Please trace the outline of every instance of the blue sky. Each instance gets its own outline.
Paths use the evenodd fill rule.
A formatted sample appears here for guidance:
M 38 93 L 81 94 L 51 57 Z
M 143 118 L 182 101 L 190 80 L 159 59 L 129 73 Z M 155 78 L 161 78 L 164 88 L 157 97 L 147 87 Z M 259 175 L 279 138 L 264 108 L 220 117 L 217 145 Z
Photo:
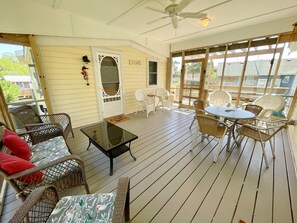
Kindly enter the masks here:
M 0 57 L 2 57 L 2 54 L 7 52 L 11 52 L 13 53 L 18 50 L 22 50 L 23 48 L 24 47 L 19 45 L 5 44 L 0 44 Z

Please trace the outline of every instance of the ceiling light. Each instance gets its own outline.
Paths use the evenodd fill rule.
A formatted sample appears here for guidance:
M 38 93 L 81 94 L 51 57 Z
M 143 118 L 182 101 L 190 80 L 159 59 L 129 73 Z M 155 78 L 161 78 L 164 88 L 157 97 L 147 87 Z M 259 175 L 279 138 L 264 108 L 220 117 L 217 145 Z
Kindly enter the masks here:
M 210 21 L 211 20 L 207 17 L 203 18 L 202 17 L 201 22 L 203 26 L 208 26 L 208 25 Z

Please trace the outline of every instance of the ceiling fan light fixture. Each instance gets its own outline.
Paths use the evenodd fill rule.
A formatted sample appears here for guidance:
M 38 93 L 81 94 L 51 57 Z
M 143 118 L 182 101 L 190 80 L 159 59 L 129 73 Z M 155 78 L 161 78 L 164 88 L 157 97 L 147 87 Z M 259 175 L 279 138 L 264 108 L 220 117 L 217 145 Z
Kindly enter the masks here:
M 208 26 L 208 25 L 211 20 L 207 17 L 203 18 L 202 17 L 201 22 L 203 26 Z

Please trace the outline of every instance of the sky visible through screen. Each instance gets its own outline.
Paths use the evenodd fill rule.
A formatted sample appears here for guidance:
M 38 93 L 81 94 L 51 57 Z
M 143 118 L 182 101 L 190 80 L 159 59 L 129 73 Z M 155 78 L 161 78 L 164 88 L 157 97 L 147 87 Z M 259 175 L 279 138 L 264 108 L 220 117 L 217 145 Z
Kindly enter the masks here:
M 0 44 L 0 58 L 2 57 L 3 53 L 15 53 L 15 51 L 22 50 L 23 50 L 23 46 L 18 45 L 6 44 Z

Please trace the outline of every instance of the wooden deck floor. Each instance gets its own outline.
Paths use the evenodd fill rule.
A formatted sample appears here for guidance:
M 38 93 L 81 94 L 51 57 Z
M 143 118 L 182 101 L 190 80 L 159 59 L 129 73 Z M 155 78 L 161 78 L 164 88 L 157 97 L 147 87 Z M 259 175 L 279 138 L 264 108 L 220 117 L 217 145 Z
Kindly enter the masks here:
M 74 154 L 78 154 L 84 161 L 89 185 L 92 193 L 115 191 L 117 184 L 117 179 L 122 176 L 128 176 L 131 180 L 131 223 L 146 222 L 154 222 L 161 223 L 172 222 L 181 223 L 190 222 L 237 223 L 241 220 L 256 223 L 286 223 L 297 222 L 297 183 L 285 129 L 277 135 L 276 146 L 276 159 L 272 158 L 269 146 L 267 151 L 270 168 L 266 169 L 259 143 L 255 145 L 254 141 L 245 139 L 241 147 L 227 153 L 224 147 L 219 155 L 217 163 L 213 163 L 214 149 L 217 145 L 217 141 L 212 139 L 200 142 L 191 153 L 191 133 L 195 132 L 195 126 L 190 132 L 188 128 L 193 118 L 193 111 L 175 109 L 171 111 L 163 111 L 159 110 L 148 118 L 142 113 L 138 115 L 130 115 L 131 119 L 117 124 L 140 137 L 131 144 L 133 154 L 138 158 L 135 162 L 127 152 L 114 160 L 114 175 L 109 177 L 109 159 L 93 146 L 86 152 L 87 138 L 76 128 L 75 133 L 75 138 L 69 137 L 68 142 Z M 19 204 L 10 188 L 7 194 L 1 222 L 7 222 Z M 82 187 L 67 190 L 67 194 L 73 194 L 85 193 Z

